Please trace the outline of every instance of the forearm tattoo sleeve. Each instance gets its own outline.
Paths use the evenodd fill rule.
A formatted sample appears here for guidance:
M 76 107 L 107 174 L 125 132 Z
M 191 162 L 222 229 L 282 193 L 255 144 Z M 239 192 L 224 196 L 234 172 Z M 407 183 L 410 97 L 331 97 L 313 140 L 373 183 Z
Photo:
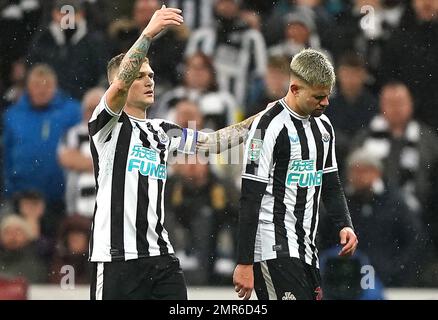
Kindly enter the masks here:
M 126 87 L 130 87 L 130 86 L 138 75 L 141 66 L 145 60 L 151 41 L 152 40 L 144 35 L 142 35 L 134 44 L 126 54 L 121 63 L 117 77 L 117 79 L 122 80 Z

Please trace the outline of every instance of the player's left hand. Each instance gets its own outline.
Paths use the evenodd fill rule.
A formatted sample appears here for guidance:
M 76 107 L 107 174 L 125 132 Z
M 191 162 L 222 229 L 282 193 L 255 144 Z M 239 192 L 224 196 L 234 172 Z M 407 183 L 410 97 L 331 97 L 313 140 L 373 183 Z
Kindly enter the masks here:
M 339 253 L 339 256 L 349 256 L 353 255 L 356 249 L 358 242 L 358 241 L 357 237 L 352 228 L 348 227 L 344 227 L 339 233 L 340 239 L 340 244 L 343 245 L 342 249 Z
M 233 279 L 233 283 L 235 286 L 235 290 L 240 298 L 242 298 L 247 301 L 251 296 L 252 291 L 254 287 L 254 282 L 253 265 L 246 265 L 238 264 L 234 270 Z

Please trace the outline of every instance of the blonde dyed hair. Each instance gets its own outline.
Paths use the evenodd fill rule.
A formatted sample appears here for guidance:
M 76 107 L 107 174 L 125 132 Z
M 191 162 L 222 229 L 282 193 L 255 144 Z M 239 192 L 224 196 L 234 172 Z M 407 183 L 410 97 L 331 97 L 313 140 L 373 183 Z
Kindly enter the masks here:
M 294 56 L 290 64 L 291 75 L 303 81 L 311 86 L 321 86 L 333 88 L 335 84 L 336 80 L 335 72 L 333 66 L 325 54 L 319 51 L 312 49 L 305 49 Z

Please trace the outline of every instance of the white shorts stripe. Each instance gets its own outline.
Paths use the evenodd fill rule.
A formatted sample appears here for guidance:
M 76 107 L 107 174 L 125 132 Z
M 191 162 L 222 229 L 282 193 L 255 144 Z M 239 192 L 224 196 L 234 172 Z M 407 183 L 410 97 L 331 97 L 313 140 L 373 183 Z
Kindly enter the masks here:
M 96 285 L 96 290 L 95 294 L 96 300 L 102 300 L 103 294 L 103 284 L 104 276 L 103 278 L 104 272 L 104 264 L 103 262 L 99 262 L 98 264 L 97 262 L 97 266 Z
M 261 266 L 261 269 L 263 277 L 265 281 L 268 293 L 269 300 L 277 300 L 277 296 L 272 280 L 270 273 L 268 268 L 267 261 L 262 261 L 260 262 Z

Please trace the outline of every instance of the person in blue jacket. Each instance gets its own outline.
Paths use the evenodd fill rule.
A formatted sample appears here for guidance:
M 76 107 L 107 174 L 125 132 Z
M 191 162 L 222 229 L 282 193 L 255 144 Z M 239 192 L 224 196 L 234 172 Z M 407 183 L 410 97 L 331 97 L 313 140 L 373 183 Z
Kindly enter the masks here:
M 50 221 L 50 215 L 59 217 L 63 211 L 64 187 L 64 179 L 63 172 L 57 161 L 57 147 L 60 139 L 70 127 L 81 121 L 80 104 L 75 100 L 67 96 L 57 88 L 57 77 L 52 68 L 44 64 L 37 64 L 29 72 L 26 85 L 26 91 L 16 104 L 10 106 L 3 117 L 3 165 L 4 177 L 3 194 L 7 201 L 16 193 L 29 190 L 37 190 L 43 194 L 47 202 L 48 207 L 47 214 Z

